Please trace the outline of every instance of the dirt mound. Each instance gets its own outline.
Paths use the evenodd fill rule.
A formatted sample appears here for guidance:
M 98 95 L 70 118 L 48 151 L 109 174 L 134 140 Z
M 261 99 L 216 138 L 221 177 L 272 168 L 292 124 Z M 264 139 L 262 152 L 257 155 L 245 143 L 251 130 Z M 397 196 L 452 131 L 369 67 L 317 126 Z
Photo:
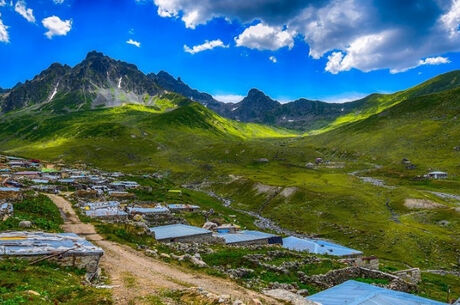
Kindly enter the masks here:
M 424 199 L 406 199 L 404 203 L 405 206 L 410 209 L 431 209 L 442 208 L 447 207 L 443 205 L 430 200 Z

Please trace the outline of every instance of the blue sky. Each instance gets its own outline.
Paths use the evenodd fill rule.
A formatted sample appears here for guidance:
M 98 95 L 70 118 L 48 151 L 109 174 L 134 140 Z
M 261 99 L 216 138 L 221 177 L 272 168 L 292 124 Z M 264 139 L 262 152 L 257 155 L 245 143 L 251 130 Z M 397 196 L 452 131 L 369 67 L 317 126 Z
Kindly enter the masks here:
M 81 61 L 90 50 L 98 50 L 114 58 L 133 63 L 146 73 L 165 70 L 193 87 L 224 99 L 236 100 L 251 88 L 258 88 L 270 96 L 283 101 L 302 97 L 332 101 L 342 101 L 360 97 L 373 92 L 392 92 L 412 86 L 438 74 L 460 68 L 460 0 L 413 1 L 323 0 L 316 1 L 284 0 L 168 0 L 34 0 L 18 1 L 0 0 L 0 87 L 8 88 L 33 77 L 54 62 L 66 63 L 72 66 Z

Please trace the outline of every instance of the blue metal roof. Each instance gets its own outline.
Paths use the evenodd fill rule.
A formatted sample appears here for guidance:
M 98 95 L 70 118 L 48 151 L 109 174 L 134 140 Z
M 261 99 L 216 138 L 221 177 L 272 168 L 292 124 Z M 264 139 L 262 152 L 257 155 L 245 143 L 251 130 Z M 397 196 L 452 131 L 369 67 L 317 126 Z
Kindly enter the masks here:
M 19 192 L 20 190 L 20 188 L 12 187 L 0 187 L 0 191 L 7 192 Z
M 103 250 L 85 239 L 73 233 L 56 233 L 34 232 L 5 232 L 0 234 L 0 255 L 20 256 L 35 255 L 44 255 L 62 251 L 73 249 L 67 252 L 70 254 L 102 254 Z
M 305 238 L 299 238 L 292 236 L 289 237 L 283 238 L 283 247 L 291 250 L 302 251 L 307 251 L 311 253 L 318 254 L 338 256 L 342 256 L 359 255 L 363 252 L 349 248 L 330 242 L 322 240 L 311 239 Z
M 252 231 L 249 230 L 245 231 L 240 231 L 236 233 L 216 233 L 215 236 L 219 237 L 224 239 L 226 244 L 238 243 L 245 242 L 255 241 L 263 239 L 266 239 L 277 236 L 275 235 L 258 231 Z
M 313 295 L 307 297 L 308 300 L 316 302 L 322 305 L 445 305 L 446 303 L 439 302 L 431 300 L 407 293 L 391 290 L 360 282 L 350 280 L 338 285 Z
M 169 239 L 181 237 L 186 237 L 190 236 L 206 234 L 210 234 L 211 231 L 201 228 L 187 225 L 179 224 L 171 224 L 173 225 L 168 225 L 150 228 L 150 231 L 155 233 L 155 239 L 160 240 L 165 239 Z

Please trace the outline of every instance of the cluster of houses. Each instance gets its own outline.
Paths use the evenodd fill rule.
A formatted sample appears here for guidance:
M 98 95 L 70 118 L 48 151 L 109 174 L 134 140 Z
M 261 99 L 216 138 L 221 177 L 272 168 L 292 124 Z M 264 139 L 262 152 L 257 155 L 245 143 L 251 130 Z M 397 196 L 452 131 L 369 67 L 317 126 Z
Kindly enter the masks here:
M 34 190 L 42 192 L 56 192 L 60 190 L 73 190 L 83 215 L 109 222 L 145 221 L 147 233 L 160 242 L 171 243 L 188 243 L 223 244 L 231 246 L 278 245 L 289 250 L 304 251 L 314 254 L 336 256 L 353 265 L 376 270 L 379 266 L 377 257 L 364 257 L 362 252 L 328 241 L 297 236 L 284 237 L 275 234 L 253 230 L 244 230 L 235 224 L 219 224 L 207 221 L 202 227 L 188 225 L 175 215 L 200 211 L 200 206 L 185 204 L 155 204 L 133 203 L 134 195 L 130 191 L 141 187 L 136 181 L 122 181 L 123 174 L 105 172 L 93 170 L 89 171 L 70 169 L 63 165 L 53 166 L 46 166 L 38 160 L 29 160 L 13 157 L 0 156 L 0 222 L 14 214 L 12 201 L 19 200 L 24 190 Z M 83 238 L 72 233 L 23 232 L 0 232 L 0 256 L 16 257 L 28 259 L 33 263 L 44 259 L 53 260 L 62 265 L 87 269 L 90 280 L 97 273 L 100 259 L 104 251 Z M 390 290 L 354 281 L 348 281 L 306 298 L 309 300 L 324 305 L 349 304 L 410 304 L 436 305 L 444 304 L 405 293 Z M 159 217 L 167 222 L 160 225 L 145 220 Z M 433 178 L 442 178 L 442 174 L 433 173 Z M 180 190 L 171 190 L 171 193 L 180 193 Z M 323 160 L 316 160 L 318 165 Z

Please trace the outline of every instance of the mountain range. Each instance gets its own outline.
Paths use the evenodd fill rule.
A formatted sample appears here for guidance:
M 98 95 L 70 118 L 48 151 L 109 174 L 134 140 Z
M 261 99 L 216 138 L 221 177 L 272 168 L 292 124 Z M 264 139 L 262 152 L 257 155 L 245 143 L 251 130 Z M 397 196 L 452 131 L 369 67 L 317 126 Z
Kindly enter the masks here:
M 303 131 L 319 130 L 335 123 L 339 117 L 373 114 L 377 108 L 383 109 L 410 97 L 448 89 L 460 85 L 460 71 L 454 71 L 420 85 L 408 92 L 391 94 L 373 94 L 356 101 L 340 104 L 300 99 L 287 103 L 281 103 L 272 99 L 259 90 L 251 89 L 243 100 L 237 103 L 225 103 L 217 101 L 209 94 L 191 88 L 179 78 L 175 78 L 166 72 L 144 74 L 134 65 L 112 59 L 99 52 L 93 51 L 88 53 L 85 59 L 74 67 L 55 63 L 32 79 L 8 89 L 0 89 L 0 109 L 4 113 L 28 107 L 38 109 L 51 107 L 55 112 L 64 112 L 118 106 L 124 104 L 138 104 L 155 107 L 155 98 L 170 91 L 200 103 L 224 117 L 238 121 L 259 123 Z

